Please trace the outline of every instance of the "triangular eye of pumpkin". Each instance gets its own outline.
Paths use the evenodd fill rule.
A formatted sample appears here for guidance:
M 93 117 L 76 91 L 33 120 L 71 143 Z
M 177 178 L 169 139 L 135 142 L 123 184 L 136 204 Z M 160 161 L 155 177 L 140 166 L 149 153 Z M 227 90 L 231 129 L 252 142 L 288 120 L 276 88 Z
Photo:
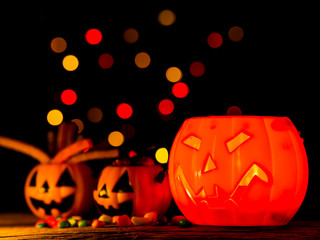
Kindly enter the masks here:
M 113 189 L 112 192 L 133 192 L 133 187 L 132 189 L 131 183 L 129 179 L 128 173 L 129 172 L 125 171 L 116 184 Z
M 62 174 L 56 186 L 75 186 L 75 184 L 70 174 L 70 173 L 67 168 L 66 168 Z
M 31 186 L 35 187 L 36 185 L 36 180 L 37 172 L 36 170 L 32 177 L 30 181 L 30 186 Z
M 104 184 L 99 193 L 99 197 L 102 198 L 109 198 L 109 196 L 107 192 L 106 185 L 107 184 Z

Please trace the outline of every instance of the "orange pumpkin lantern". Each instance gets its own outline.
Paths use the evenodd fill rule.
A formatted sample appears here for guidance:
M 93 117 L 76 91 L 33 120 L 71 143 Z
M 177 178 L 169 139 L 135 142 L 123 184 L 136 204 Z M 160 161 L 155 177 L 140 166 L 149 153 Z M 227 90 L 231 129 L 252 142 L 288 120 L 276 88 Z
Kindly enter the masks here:
M 169 180 L 173 197 L 181 212 L 193 223 L 203 225 L 240 225 L 244 226 L 257 225 L 282 225 L 287 224 L 297 211 L 303 200 L 306 192 L 308 181 L 308 166 L 306 153 L 299 133 L 289 119 L 284 117 L 236 116 L 212 116 L 191 118 L 185 121 L 177 134 L 172 146 L 169 161 Z
M 86 165 L 79 162 L 103 158 L 111 158 L 119 156 L 118 150 L 93 151 L 86 153 L 78 153 L 93 146 L 90 139 L 85 139 L 75 142 L 60 150 L 52 159 L 44 152 L 39 148 L 23 142 L 5 137 L 0 137 L 0 146 L 21 152 L 34 158 L 41 163 L 33 168 L 27 177 L 25 184 L 25 197 L 27 205 L 34 214 L 40 218 L 44 218 L 51 215 L 56 216 L 68 217 L 74 215 L 81 215 L 86 213 L 93 205 L 92 191 L 95 185 L 95 180 L 91 169 Z
M 171 196 L 167 174 L 164 174 L 162 167 L 155 165 L 153 166 L 108 166 L 103 169 L 99 178 L 96 190 L 93 191 L 93 196 L 99 212 L 112 216 L 125 214 L 129 216 L 144 216 L 145 213 L 155 211 L 159 214 L 165 214 L 171 203 Z

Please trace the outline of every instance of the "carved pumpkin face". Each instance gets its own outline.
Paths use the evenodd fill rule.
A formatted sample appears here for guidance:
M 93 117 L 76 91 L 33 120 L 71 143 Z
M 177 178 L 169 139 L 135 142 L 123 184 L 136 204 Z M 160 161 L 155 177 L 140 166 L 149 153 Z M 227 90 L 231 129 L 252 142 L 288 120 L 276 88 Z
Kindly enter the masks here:
M 97 189 L 93 191 L 93 196 L 99 212 L 112 216 L 125 214 L 129 216 L 142 216 L 148 212 L 155 211 L 159 214 L 165 214 L 171 203 L 171 195 L 167 175 L 160 176 L 164 174 L 163 169 L 159 166 L 107 166 L 102 171 L 97 185 Z
M 92 204 L 92 200 L 91 193 L 94 187 L 94 181 L 91 170 L 88 166 L 81 164 L 70 164 L 64 163 L 54 164 L 38 164 L 32 169 L 27 178 L 25 185 L 25 197 L 27 204 L 33 213 L 40 218 L 44 218 L 51 215 L 56 216 L 68 217 L 74 215 L 80 215 L 88 211 Z
M 170 185 L 173 197 L 182 213 L 191 221 L 196 224 L 207 225 L 282 225 L 287 223 L 294 215 L 303 201 L 306 191 L 308 180 L 308 164 L 303 142 L 291 121 L 287 118 L 248 116 L 214 116 L 187 119 L 180 129 L 172 145 L 169 162 L 169 175 Z

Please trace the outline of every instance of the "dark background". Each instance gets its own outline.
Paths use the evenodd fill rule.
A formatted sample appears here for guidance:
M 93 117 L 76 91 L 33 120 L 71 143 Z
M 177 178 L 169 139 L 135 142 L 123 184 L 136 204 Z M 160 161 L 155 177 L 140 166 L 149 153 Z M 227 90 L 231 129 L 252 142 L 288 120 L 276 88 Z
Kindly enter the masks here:
M 308 191 L 305 199 L 295 219 L 320 219 L 320 209 L 318 205 L 319 161 L 316 154 L 319 143 L 319 132 L 317 116 L 319 111 L 318 84 L 319 76 L 315 74 L 316 60 L 315 34 L 316 28 L 312 6 L 240 6 L 231 5 L 226 8 L 216 5 L 207 6 L 196 2 L 193 6 L 160 4 L 151 6 L 125 5 L 120 6 L 98 5 L 94 8 L 85 5 L 82 11 L 73 8 L 66 10 L 62 4 L 49 8 L 31 8 L 27 11 L 23 6 L 9 8 L 1 21 L 1 32 L 0 135 L 22 140 L 47 150 L 46 136 L 47 130 L 57 130 L 46 122 L 46 116 L 49 110 L 58 107 L 64 114 L 65 120 L 76 118 L 82 119 L 85 125 L 84 136 L 92 138 L 95 144 L 101 143 L 111 131 L 119 130 L 124 123 L 131 123 L 136 129 L 135 137 L 125 142 L 121 148 L 122 152 L 132 149 L 142 152 L 150 146 L 165 147 L 169 150 L 173 139 L 184 119 L 194 116 L 224 115 L 228 107 L 235 105 L 240 107 L 244 115 L 288 116 L 303 136 L 309 162 L 310 173 Z M 0 149 L 2 163 L 0 173 L 1 198 L 0 211 L 28 211 L 23 194 L 24 181 L 28 173 L 37 162 L 29 157 L 4 149 Z M 190 92 L 186 99 L 176 99 L 170 92 L 172 84 L 165 79 L 165 70 L 172 66 L 178 66 L 183 72 L 183 80 L 190 88 Z M 174 114 L 169 120 L 161 118 L 157 111 L 157 103 L 164 98 L 170 98 L 175 104 Z M 59 99 L 59 93 L 70 87 L 78 93 L 78 101 L 74 106 L 64 106 Z M 176 14 L 177 20 L 172 26 L 166 27 L 160 25 L 157 20 L 158 13 L 164 9 L 170 9 Z M 97 28 L 103 33 L 103 41 L 94 47 L 86 43 L 84 37 L 85 32 L 91 28 Z M 80 66 L 75 72 L 68 72 L 62 68 L 61 62 L 64 56 L 72 53 L 79 58 Z M 127 120 L 120 120 L 115 113 L 116 105 L 122 102 L 129 102 L 133 108 L 133 116 Z M 141 51 L 146 51 L 151 57 L 151 65 L 145 69 L 138 69 L 133 62 L 134 56 Z M 86 120 L 86 111 L 92 107 L 100 107 L 104 113 L 103 122 L 94 124 Z M 62 36 L 68 43 L 67 50 L 59 54 L 52 52 L 50 48 L 52 38 Z M 242 41 L 235 43 L 228 39 L 227 33 L 231 26 L 242 26 L 245 35 Z M 188 68 L 193 61 L 202 61 L 207 69 L 202 77 L 196 78 L 190 75 Z M 105 52 L 110 53 L 114 58 L 114 66 L 107 70 L 101 69 L 97 63 L 98 56 Z M 125 43 L 122 36 L 124 30 L 130 27 L 136 28 L 139 33 L 139 41 L 132 45 Z M 223 45 L 217 49 L 210 48 L 206 41 L 210 32 L 219 32 L 223 37 Z

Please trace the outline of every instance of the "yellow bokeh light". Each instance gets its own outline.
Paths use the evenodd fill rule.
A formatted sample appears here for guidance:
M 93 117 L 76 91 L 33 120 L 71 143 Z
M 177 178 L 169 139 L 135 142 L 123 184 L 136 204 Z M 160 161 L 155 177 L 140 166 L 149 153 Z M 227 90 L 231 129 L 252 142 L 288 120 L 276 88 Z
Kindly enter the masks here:
M 78 61 L 77 57 L 76 57 L 73 55 L 68 55 L 64 57 L 62 63 L 63 67 L 68 71 L 73 71 L 77 69 L 79 65 L 79 61 Z
M 118 131 L 115 131 L 111 132 L 108 136 L 108 141 L 111 146 L 118 147 L 122 145 L 124 141 L 124 137 L 122 133 Z
M 138 41 L 139 35 L 138 31 L 134 28 L 129 28 L 124 31 L 123 37 L 126 42 L 130 44 L 136 43 Z
M 167 149 L 165 148 L 160 148 L 156 151 L 155 156 L 156 159 L 159 163 L 164 164 L 168 162 L 169 154 Z
M 174 12 L 170 10 L 166 9 L 167 10 L 162 10 L 158 15 L 158 21 L 161 25 L 165 26 L 169 26 L 173 24 L 176 20 L 176 16 Z
M 141 52 L 136 55 L 134 60 L 137 67 L 141 68 L 145 68 L 149 66 L 151 61 L 149 54 L 148 54 L 145 52 Z
M 47 115 L 47 120 L 49 124 L 53 126 L 57 126 L 61 124 L 63 120 L 63 115 L 61 111 L 57 109 L 52 109 L 54 110 L 50 110 Z
M 96 107 L 92 107 L 94 108 L 90 108 L 87 113 L 87 117 L 89 121 L 93 123 L 97 123 L 101 121 L 103 118 L 103 114 L 102 110 Z
M 183 75 L 181 70 L 179 68 L 175 67 L 171 67 L 167 69 L 166 73 L 166 77 L 168 81 L 173 82 L 177 82 L 181 80 L 182 76 Z
M 60 37 L 57 37 L 53 39 L 52 40 L 50 45 L 53 52 L 54 51 L 56 53 L 60 53 L 65 51 L 67 46 L 67 44 L 65 40 L 66 39 L 64 39 Z

